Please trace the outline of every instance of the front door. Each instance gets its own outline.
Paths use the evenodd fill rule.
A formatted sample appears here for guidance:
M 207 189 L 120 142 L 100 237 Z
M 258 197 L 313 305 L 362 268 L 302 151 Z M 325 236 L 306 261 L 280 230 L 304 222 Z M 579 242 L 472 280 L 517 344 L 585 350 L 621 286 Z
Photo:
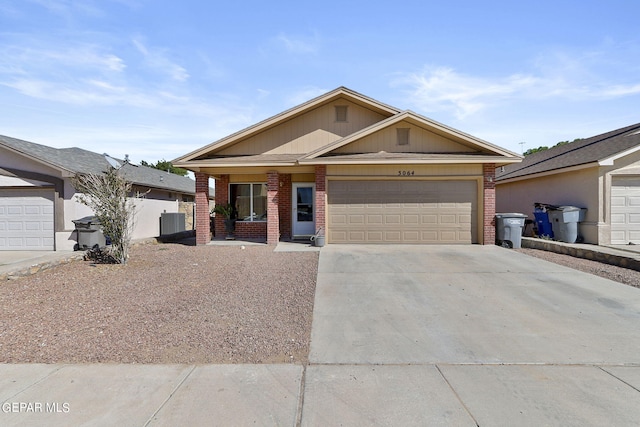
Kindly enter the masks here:
M 293 212 L 293 236 L 309 236 L 315 234 L 315 202 L 315 184 L 305 183 L 295 183 L 292 185 L 293 191 L 293 197 L 292 202 Z

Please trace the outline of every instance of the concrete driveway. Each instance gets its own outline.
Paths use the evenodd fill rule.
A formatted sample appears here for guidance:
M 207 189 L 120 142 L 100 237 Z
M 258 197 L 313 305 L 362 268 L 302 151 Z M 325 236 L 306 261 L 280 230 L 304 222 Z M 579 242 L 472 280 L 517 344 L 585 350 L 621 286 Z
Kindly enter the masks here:
M 310 425 L 349 423 L 475 425 L 640 425 L 640 290 L 494 246 L 352 246 L 330 245 L 321 252 L 312 331 L 310 364 L 306 372 L 304 422 Z

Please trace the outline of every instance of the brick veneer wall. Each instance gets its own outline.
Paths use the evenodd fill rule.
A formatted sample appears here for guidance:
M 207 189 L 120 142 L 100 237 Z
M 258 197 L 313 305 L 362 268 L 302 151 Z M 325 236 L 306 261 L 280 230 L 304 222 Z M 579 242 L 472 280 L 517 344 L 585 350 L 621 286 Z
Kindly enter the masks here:
M 495 245 L 495 168 L 495 164 L 483 164 L 483 173 L 484 177 L 483 182 L 484 217 L 484 236 L 483 245 Z
M 210 240 L 210 222 L 209 199 L 209 175 L 199 172 L 195 172 L 196 184 L 195 183 L 196 190 L 195 198 L 196 208 L 196 245 L 202 245 L 207 244 Z
M 280 236 L 279 202 L 279 172 L 271 171 L 267 173 L 267 244 L 277 244 L 279 240 Z
M 325 222 L 326 202 L 326 165 L 315 165 L 315 211 L 315 226 L 317 231 L 323 228 L 323 234 L 326 234 Z
M 241 239 L 254 239 L 260 241 L 264 241 L 267 234 L 267 221 L 237 221 L 235 228 L 235 234 L 236 238 Z
M 281 185 L 279 191 L 279 204 L 280 234 L 283 239 L 288 240 L 292 239 L 292 182 L 290 174 L 280 174 L 279 179 Z
M 222 175 L 216 179 L 215 192 L 215 200 L 216 204 L 227 204 L 229 201 L 229 197 L 228 193 L 229 189 L 229 175 Z M 224 216 L 217 214 L 215 216 L 215 230 L 216 238 L 222 238 L 226 237 L 226 233 L 224 223 Z

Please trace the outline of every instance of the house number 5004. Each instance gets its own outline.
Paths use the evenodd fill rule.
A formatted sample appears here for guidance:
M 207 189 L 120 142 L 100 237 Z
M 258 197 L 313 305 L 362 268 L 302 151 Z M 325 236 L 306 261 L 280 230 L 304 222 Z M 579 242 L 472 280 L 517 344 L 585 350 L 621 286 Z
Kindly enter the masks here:
M 412 170 L 399 170 L 398 172 L 398 176 L 412 176 L 416 173 Z

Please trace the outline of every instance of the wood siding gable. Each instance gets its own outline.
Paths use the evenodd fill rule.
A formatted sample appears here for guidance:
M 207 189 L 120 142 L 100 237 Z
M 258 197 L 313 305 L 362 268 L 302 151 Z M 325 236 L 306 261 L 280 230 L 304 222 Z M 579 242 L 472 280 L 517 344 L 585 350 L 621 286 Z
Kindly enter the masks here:
M 520 160 L 521 156 L 464 133 L 440 124 L 410 111 L 405 111 L 382 121 L 378 122 L 367 128 L 336 141 L 332 144 L 320 148 L 306 156 L 304 160 L 317 159 L 321 157 L 384 152 L 389 153 L 449 154 L 498 156 L 508 158 Z M 398 128 L 409 129 L 409 144 L 398 144 Z
M 256 155 L 261 154 L 298 154 L 303 155 L 328 145 L 344 137 L 370 126 L 387 118 L 386 116 L 359 105 L 345 98 L 338 98 L 266 130 L 239 141 L 215 153 L 220 156 Z M 336 121 L 336 106 L 347 107 L 347 121 Z
M 423 127 L 415 125 L 405 120 L 379 130 L 347 145 L 341 147 L 331 152 L 333 155 L 342 154 L 375 153 L 383 151 L 389 153 L 422 153 L 426 154 L 445 153 L 462 153 L 467 154 L 480 152 L 477 148 L 462 144 L 435 133 Z M 408 140 L 406 144 L 402 144 L 399 140 L 398 129 L 408 129 Z

